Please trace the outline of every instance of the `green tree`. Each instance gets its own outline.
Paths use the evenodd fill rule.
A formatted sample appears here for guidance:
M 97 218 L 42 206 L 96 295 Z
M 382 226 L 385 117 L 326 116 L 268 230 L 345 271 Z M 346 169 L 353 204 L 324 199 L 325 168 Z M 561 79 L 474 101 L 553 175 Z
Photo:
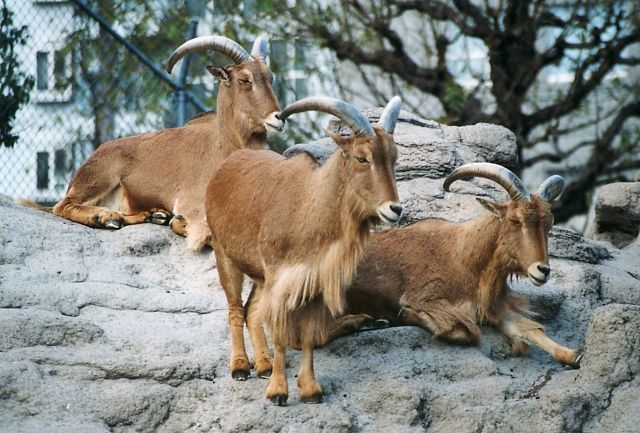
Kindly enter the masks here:
M 27 39 L 27 26 L 16 28 L 13 23 L 13 13 L 8 9 L 5 0 L 2 0 L 0 11 L 0 56 L 1 60 L 0 65 L 0 143 L 7 147 L 13 147 L 19 137 L 12 132 L 13 124 L 17 111 L 29 101 L 29 94 L 35 80 L 18 69 L 20 65 L 15 51 L 17 46 L 25 44 Z
M 543 164 L 564 171 L 569 184 L 554 212 L 559 222 L 588 210 L 594 188 L 600 184 L 631 177 L 630 170 L 640 168 L 640 136 L 637 120 L 640 115 L 640 69 L 640 4 L 626 0 L 578 0 L 567 2 L 552 0 L 507 0 L 494 2 L 475 0 L 335 0 L 327 2 L 296 0 L 294 7 L 288 2 L 254 1 L 242 2 L 248 7 L 234 9 L 241 18 L 226 24 L 235 28 L 269 32 L 272 38 L 292 39 L 303 38 L 329 50 L 337 61 L 336 69 L 323 64 L 316 72 L 327 80 L 333 80 L 346 99 L 368 94 L 372 103 L 382 105 L 392 94 L 401 94 L 408 109 L 427 117 L 437 114 L 441 122 L 457 125 L 485 122 L 501 124 L 512 130 L 517 136 L 520 170 Z M 566 83 L 549 83 L 553 77 L 567 77 Z M 233 1 L 217 2 L 231 9 Z
M 74 57 L 75 75 L 68 78 L 73 86 L 80 113 L 94 122 L 92 141 L 94 148 L 107 141 L 123 135 L 129 135 L 174 125 L 173 95 L 171 87 L 160 80 L 123 45 L 118 42 L 81 9 L 76 10 L 76 27 L 66 35 L 64 51 Z M 90 8 L 118 30 L 119 34 L 127 39 L 161 67 L 168 58 L 172 50 L 185 41 L 189 21 L 194 11 L 187 3 L 198 2 L 170 2 L 160 3 L 151 0 L 137 1 L 86 1 Z M 193 63 L 200 65 L 201 61 L 194 56 Z

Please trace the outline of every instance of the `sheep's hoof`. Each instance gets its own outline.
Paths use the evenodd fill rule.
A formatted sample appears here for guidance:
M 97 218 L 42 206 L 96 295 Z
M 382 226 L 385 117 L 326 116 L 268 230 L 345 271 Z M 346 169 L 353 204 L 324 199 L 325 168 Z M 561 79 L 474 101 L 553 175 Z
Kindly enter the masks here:
M 376 319 L 374 323 L 375 328 L 377 329 L 381 329 L 389 327 L 390 323 L 388 320 L 384 319 Z
M 245 381 L 249 378 L 250 374 L 250 370 L 241 369 L 237 369 L 239 370 L 233 370 L 231 374 L 233 379 L 239 381 Z
M 376 319 L 368 315 L 362 314 L 360 318 L 354 316 L 353 325 L 355 331 L 363 331 L 379 329 L 388 326 L 388 321 L 384 319 Z
M 272 373 L 272 369 L 270 367 L 269 369 L 262 371 L 258 371 L 257 374 L 258 377 L 263 379 L 267 379 L 271 377 Z
M 268 398 L 271 402 L 273 404 L 277 406 L 286 406 L 287 404 L 288 395 L 284 394 L 278 394 L 268 397 Z
M 578 350 L 575 356 L 572 361 L 569 365 L 571 368 L 576 369 L 580 368 L 580 363 L 584 355 L 584 354 L 583 350 Z
M 159 225 L 168 225 L 171 218 L 171 214 L 163 210 L 154 210 L 147 218 L 147 222 Z
M 309 396 L 301 398 L 302 402 L 306 404 L 315 404 L 322 403 L 323 399 L 323 395 L 320 391 Z
M 123 221 L 121 220 L 108 220 L 104 223 L 104 227 L 108 229 L 112 229 L 115 230 L 122 228 L 123 224 Z

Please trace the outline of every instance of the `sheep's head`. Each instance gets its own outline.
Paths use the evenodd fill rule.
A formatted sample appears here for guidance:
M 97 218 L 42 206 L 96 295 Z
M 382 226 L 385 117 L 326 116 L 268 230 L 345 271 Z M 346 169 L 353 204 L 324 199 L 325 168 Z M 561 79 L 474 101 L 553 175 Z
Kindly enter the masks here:
M 273 75 L 267 63 L 268 53 L 268 43 L 263 37 L 258 37 L 254 43 L 251 55 L 237 43 L 225 37 L 217 36 L 204 36 L 192 39 L 186 42 L 174 51 L 169 61 L 167 69 L 169 73 L 177 61 L 189 53 L 203 51 L 216 51 L 224 54 L 232 59 L 234 63 L 223 67 L 207 66 L 207 70 L 220 81 L 217 105 L 219 115 L 223 116 L 228 114 L 234 117 L 240 125 L 248 128 L 251 134 L 265 134 L 267 130 L 281 131 L 284 125 L 283 121 L 278 118 L 280 108 L 272 89 Z
M 328 133 L 339 147 L 343 172 L 348 179 L 345 183 L 345 193 L 354 196 L 355 207 L 367 220 L 397 223 L 402 215 L 402 207 L 399 203 L 394 167 L 398 151 L 392 136 L 400 110 L 401 102 L 399 97 L 392 98 L 385 108 L 379 122 L 373 125 L 354 107 L 342 101 L 324 97 L 312 97 L 295 102 L 284 109 L 280 116 L 284 120 L 292 114 L 307 111 L 320 111 L 332 114 L 344 121 L 352 131 L 352 135 L 344 137 L 334 133 Z
M 548 235 L 553 223 L 550 203 L 564 190 L 564 180 L 559 176 L 550 176 L 534 194 L 530 194 L 519 178 L 511 171 L 499 165 L 488 163 L 471 163 L 460 167 L 450 174 L 445 181 L 444 189 L 448 191 L 451 184 L 460 178 L 481 177 L 496 181 L 509 193 L 511 200 L 500 203 L 477 197 L 478 202 L 500 220 L 501 230 L 498 247 L 509 255 L 512 271 L 527 276 L 534 285 L 539 286 L 547 282 L 550 275 L 550 269 L 548 255 Z

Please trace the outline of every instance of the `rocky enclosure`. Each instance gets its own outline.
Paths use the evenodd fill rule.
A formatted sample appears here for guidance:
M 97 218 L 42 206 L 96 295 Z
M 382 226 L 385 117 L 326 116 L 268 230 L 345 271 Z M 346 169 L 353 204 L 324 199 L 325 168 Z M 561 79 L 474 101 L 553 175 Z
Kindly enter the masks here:
M 534 348 L 530 357 L 513 357 L 501 336 L 486 327 L 481 347 L 457 347 L 436 340 L 419 328 L 398 328 L 367 332 L 337 340 L 316 352 L 316 373 L 326 392 L 323 405 L 301 405 L 292 373 L 288 407 L 274 407 L 264 399 L 266 381 L 253 377 L 244 383 L 231 380 L 228 369 L 229 341 L 225 296 L 219 287 L 212 253 L 195 254 L 186 250 L 184 241 L 165 227 L 146 225 L 127 227 L 114 232 L 92 229 L 12 204 L 7 196 L 0 199 L 0 432 L 267 432 L 559 432 L 637 432 L 640 421 L 640 377 L 640 244 L 637 240 L 621 250 L 609 243 L 590 241 L 567 229 L 554 228 L 550 243 L 552 277 L 549 283 L 536 289 L 527 280 L 513 281 L 515 289 L 528 295 L 551 337 L 568 346 L 586 349 L 581 369 L 573 370 L 554 364 L 546 354 Z M 404 223 L 431 216 L 464 221 L 483 211 L 473 197 L 505 198 L 505 193 L 488 181 L 456 182 L 451 193 L 442 192 L 442 177 L 465 162 L 490 161 L 513 167 L 516 162 L 514 134 L 498 126 L 447 127 L 403 113 L 395 133 L 400 149 L 397 173 L 401 198 L 407 213 Z M 289 351 L 288 369 L 298 371 L 299 352 Z M 378 117 L 379 110 L 369 110 L 369 116 Z

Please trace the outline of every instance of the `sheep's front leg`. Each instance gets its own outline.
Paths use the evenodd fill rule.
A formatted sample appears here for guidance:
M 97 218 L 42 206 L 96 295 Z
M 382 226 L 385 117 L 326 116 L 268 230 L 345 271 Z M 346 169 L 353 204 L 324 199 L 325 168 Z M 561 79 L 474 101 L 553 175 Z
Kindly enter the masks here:
M 135 214 L 127 215 L 123 214 L 122 217 L 125 225 L 131 225 L 145 223 L 149 223 L 161 225 L 168 225 L 170 221 L 171 217 L 171 213 L 163 209 L 158 208 L 154 208 Z
M 246 321 L 254 352 L 254 363 L 258 377 L 267 378 L 271 376 L 272 372 L 272 360 L 269 352 L 268 345 L 263 325 L 263 321 L 259 314 L 258 307 L 263 291 L 263 284 L 258 284 L 254 282 L 250 295 L 245 305 L 246 317 Z
M 246 380 L 250 374 L 250 366 L 244 343 L 244 332 L 245 315 L 241 297 L 242 289 L 243 273 L 235 267 L 222 251 L 216 250 L 217 267 L 221 284 L 224 290 L 228 303 L 228 317 L 231 333 L 232 350 L 230 362 L 231 374 L 234 379 L 242 381 Z
M 266 393 L 266 397 L 274 404 L 280 406 L 284 406 L 287 404 L 288 394 L 288 387 L 285 368 L 285 348 L 276 341 L 274 351 L 273 370 L 269 380 Z
M 331 325 L 327 340 L 321 344 L 323 345 L 337 338 L 362 331 L 387 328 L 391 325 L 388 319 L 377 319 L 367 314 L 349 314 L 340 317 L 334 320 Z
M 323 393 L 321 385 L 316 381 L 314 372 L 313 359 L 313 354 L 314 346 L 312 342 L 307 341 L 303 342 L 301 366 L 297 382 L 300 389 L 300 398 L 305 403 L 322 403 Z
M 520 343 L 531 344 L 537 346 L 552 356 L 555 361 L 561 364 L 569 366 L 573 368 L 579 368 L 583 353 L 581 349 L 570 349 L 558 344 L 545 334 L 543 326 L 535 321 L 531 320 L 516 312 L 512 311 L 507 311 L 499 325 L 501 332 L 516 344 Z
M 418 326 L 431 332 L 437 337 L 452 343 L 465 345 L 472 344 L 478 344 L 480 340 L 480 329 L 474 324 L 472 320 L 460 312 L 446 301 L 436 301 L 426 303 L 418 309 L 405 305 L 402 309 L 399 317 L 400 323 L 411 326 Z

